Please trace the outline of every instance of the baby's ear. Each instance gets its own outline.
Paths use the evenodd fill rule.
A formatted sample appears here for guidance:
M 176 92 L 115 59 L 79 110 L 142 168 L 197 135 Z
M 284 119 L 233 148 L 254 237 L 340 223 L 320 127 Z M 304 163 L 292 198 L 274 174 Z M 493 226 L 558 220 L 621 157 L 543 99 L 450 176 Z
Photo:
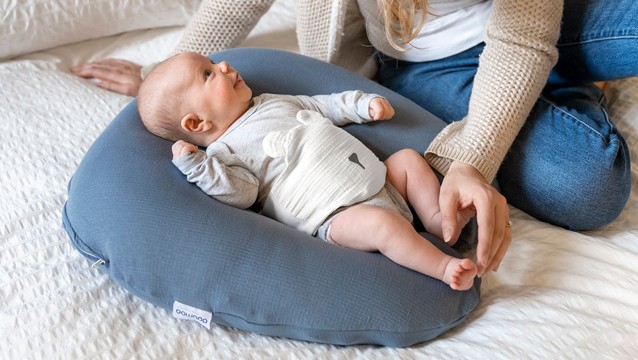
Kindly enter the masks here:
M 212 125 L 210 122 L 200 119 L 197 115 L 193 113 L 189 113 L 182 118 L 180 124 L 185 131 L 189 133 L 199 133 L 204 132 L 209 130 Z

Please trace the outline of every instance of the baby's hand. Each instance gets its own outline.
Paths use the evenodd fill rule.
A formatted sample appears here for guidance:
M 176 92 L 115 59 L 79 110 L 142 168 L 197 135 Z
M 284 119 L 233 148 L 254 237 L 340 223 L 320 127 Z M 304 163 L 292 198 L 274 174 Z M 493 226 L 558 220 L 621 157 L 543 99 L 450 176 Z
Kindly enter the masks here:
M 371 119 L 376 121 L 381 120 L 387 120 L 393 117 L 395 113 L 394 109 L 390 104 L 385 98 L 378 97 L 371 100 L 369 106 L 369 114 Z
M 191 153 L 197 152 L 198 151 L 198 147 L 192 144 L 182 140 L 179 140 L 173 144 L 172 149 L 173 156 L 173 160 L 175 160 L 186 154 Z

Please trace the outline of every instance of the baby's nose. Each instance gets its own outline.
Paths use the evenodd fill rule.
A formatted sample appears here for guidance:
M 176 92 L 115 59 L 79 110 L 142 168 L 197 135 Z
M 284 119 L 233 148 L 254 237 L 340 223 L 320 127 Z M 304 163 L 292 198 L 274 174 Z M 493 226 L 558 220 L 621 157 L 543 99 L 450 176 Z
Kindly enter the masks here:
M 222 72 L 223 73 L 227 73 L 231 71 L 233 69 L 230 66 L 226 61 L 223 61 L 219 63 L 220 69 Z

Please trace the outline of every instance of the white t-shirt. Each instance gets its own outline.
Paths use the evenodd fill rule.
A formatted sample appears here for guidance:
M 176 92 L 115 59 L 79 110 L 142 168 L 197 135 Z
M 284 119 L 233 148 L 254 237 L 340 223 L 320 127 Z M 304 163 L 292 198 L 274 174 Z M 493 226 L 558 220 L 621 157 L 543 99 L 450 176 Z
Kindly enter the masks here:
M 376 0 L 357 0 L 362 14 L 366 22 L 366 31 L 371 44 L 382 53 L 401 60 L 418 62 L 441 59 L 464 51 L 482 42 L 486 24 L 492 8 L 492 0 L 428 0 L 428 13 L 425 24 L 418 36 L 407 45 L 405 51 L 399 51 L 391 46 L 386 37 L 383 19 Z

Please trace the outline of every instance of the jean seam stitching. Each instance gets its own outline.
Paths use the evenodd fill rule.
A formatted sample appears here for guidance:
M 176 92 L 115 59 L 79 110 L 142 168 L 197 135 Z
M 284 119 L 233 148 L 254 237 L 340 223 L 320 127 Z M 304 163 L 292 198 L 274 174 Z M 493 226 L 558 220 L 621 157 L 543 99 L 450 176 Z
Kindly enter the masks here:
M 559 47 L 574 46 L 585 44 L 597 42 L 602 41 L 616 40 L 633 39 L 637 39 L 638 37 L 637 35 L 625 35 L 621 36 L 617 36 L 600 38 L 585 40 L 568 42 L 564 43 L 559 43 L 555 46 Z
M 601 105 L 601 109 L 603 112 L 605 119 L 606 123 L 610 126 L 611 129 L 617 131 L 617 130 L 610 118 L 606 107 L 602 105 L 606 103 L 606 98 L 604 93 L 602 93 L 598 101 L 599 105 Z
M 550 105 L 553 109 L 557 110 L 564 116 L 566 116 L 571 119 L 575 122 L 583 126 L 588 129 L 595 134 L 607 145 L 618 141 L 618 139 L 613 139 L 607 140 L 605 136 L 604 136 L 598 131 L 582 121 L 577 117 L 567 112 L 561 108 L 555 103 L 551 101 L 547 98 L 543 96 L 540 96 L 539 99 L 545 102 Z M 604 115 L 607 123 L 611 125 L 607 112 L 603 110 Z

